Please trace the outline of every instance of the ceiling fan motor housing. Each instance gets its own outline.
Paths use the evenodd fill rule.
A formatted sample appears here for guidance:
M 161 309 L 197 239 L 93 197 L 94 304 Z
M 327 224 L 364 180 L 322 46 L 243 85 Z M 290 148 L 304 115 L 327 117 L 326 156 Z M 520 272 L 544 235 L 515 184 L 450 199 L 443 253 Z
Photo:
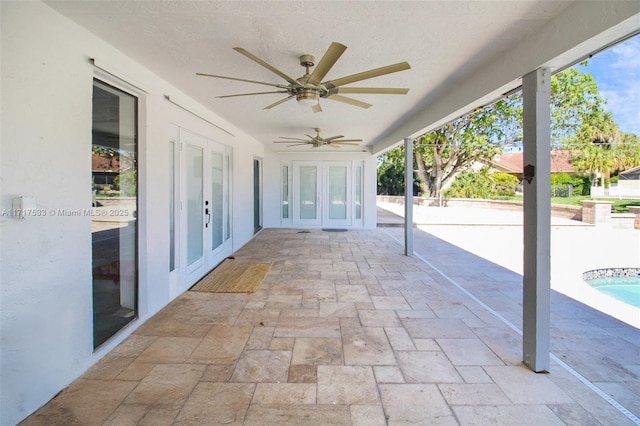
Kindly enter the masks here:
M 315 65 L 315 57 L 312 55 L 305 54 L 300 56 L 300 65 L 304 67 L 311 67 Z

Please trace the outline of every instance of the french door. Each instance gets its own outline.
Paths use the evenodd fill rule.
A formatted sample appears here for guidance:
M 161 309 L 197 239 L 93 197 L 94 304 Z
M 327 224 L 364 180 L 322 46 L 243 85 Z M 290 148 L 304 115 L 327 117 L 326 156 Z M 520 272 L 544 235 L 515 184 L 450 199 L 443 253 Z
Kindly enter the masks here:
M 293 224 L 300 226 L 351 226 L 353 221 L 352 214 L 353 195 L 352 186 L 352 164 L 348 162 L 341 162 L 335 161 L 329 162 L 295 161 L 293 165 Z
M 229 162 L 230 156 L 229 149 L 223 145 L 180 128 L 181 183 L 180 194 L 181 229 L 180 258 L 184 275 L 184 287 L 189 288 L 225 257 L 231 250 L 229 202 Z

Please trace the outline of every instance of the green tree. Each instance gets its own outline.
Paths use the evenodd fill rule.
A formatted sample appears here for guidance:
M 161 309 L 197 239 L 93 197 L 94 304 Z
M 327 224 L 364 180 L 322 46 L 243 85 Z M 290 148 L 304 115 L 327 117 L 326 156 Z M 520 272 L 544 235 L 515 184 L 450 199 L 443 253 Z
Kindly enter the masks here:
M 131 197 L 136 196 L 137 180 L 137 175 L 135 171 L 129 171 L 122 173 L 118 174 L 114 179 L 114 184 L 121 192 L 121 196 Z
M 492 105 L 477 110 L 472 113 L 451 122 L 437 130 L 419 138 L 415 145 L 415 158 L 422 192 L 433 197 L 439 197 L 441 189 L 456 175 L 468 167 L 476 161 L 487 160 L 500 153 L 502 146 L 516 142 L 522 137 L 518 125 L 521 114 L 517 96 L 510 96 Z
M 580 172 L 586 172 L 591 176 L 592 186 L 597 186 L 597 177 L 602 173 L 608 177 L 609 173 L 615 170 L 615 157 L 616 145 L 622 141 L 622 138 L 617 125 L 611 113 L 602 110 L 598 110 L 593 112 L 589 120 L 584 121 L 580 130 L 574 138 L 574 142 L 570 145 L 572 148 L 572 160 L 574 168 Z
M 477 161 L 486 163 L 506 146 L 520 145 L 522 141 L 522 96 L 520 91 L 488 107 L 476 110 L 473 114 L 454 121 L 436 131 L 422 137 L 422 141 L 432 148 L 426 155 L 417 150 L 419 176 L 425 187 L 433 196 L 438 196 L 440 189 L 458 173 Z M 550 101 L 551 117 L 551 136 L 552 146 L 559 147 L 574 143 L 579 139 L 580 133 L 590 127 L 584 123 L 590 123 L 600 117 L 605 102 L 599 94 L 597 86 L 591 74 L 583 73 L 574 67 L 552 76 Z M 607 127 L 599 126 L 606 131 Z
M 561 87 L 562 91 L 568 93 L 566 97 L 573 102 L 578 101 L 585 104 L 576 118 L 572 119 L 572 126 L 568 127 L 571 131 L 566 132 L 566 137 L 560 140 L 564 147 L 571 150 L 573 166 L 577 171 L 587 173 L 590 177 L 592 186 L 597 186 L 597 176 L 603 176 L 602 184 L 612 174 L 640 164 L 640 142 L 638 136 L 634 134 L 622 134 L 612 114 L 605 110 L 607 101 L 601 97 L 591 75 L 587 73 L 579 74 L 574 70 L 564 82 L 569 84 L 565 84 Z M 584 91 L 576 93 L 574 84 L 580 84 L 584 85 Z
M 622 142 L 614 147 L 614 160 L 616 171 L 620 172 L 640 165 L 640 138 L 638 135 L 631 133 L 627 133 L 622 135 Z
M 551 115 L 551 140 L 552 148 L 566 148 L 581 142 L 588 134 L 595 136 L 598 128 L 606 133 L 610 124 L 603 115 L 604 107 L 606 100 L 601 97 L 596 83 L 592 75 L 581 71 L 576 68 L 570 68 L 552 76 L 551 82 L 551 97 L 550 101 Z M 584 61 L 582 65 L 588 65 Z M 594 122 L 600 120 L 599 124 Z
M 441 189 L 458 174 L 472 165 L 476 161 L 487 163 L 506 146 L 516 146 L 522 143 L 522 97 L 520 91 L 493 104 L 451 122 L 441 128 L 418 138 L 415 145 L 416 166 L 422 192 L 434 197 L 439 196 Z M 601 124 L 591 122 L 602 118 L 603 107 L 606 102 L 599 94 L 597 86 L 592 76 L 575 68 L 571 68 L 553 76 L 551 82 L 551 147 L 577 147 L 588 133 L 596 135 L 595 128 L 607 132 L 606 119 Z
M 404 160 L 404 146 L 401 146 L 378 157 L 377 180 L 377 195 L 400 195 L 404 194 L 404 175 L 405 171 Z M 414 178 L 413 194 L 418 195 L 420 191 L 418 183 Z

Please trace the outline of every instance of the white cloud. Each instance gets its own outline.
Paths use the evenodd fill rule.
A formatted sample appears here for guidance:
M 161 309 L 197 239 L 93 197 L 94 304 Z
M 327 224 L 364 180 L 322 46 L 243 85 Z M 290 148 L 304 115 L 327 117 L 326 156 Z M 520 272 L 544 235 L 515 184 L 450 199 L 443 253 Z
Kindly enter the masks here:
M 594 76 L 598 84 L 600 92 L 608 101 L 607 108 L 614 116 L 621 131 L 635 133 L 640 135 L 640 35 L 617 45 L 593 59 L 602 62 L 599 74 Z
M 630 39 L 611 48 L 611 52 L 614 54 L 615 62 L 611 64 L 612 68 L 621 69 L 638 75 L 640 68 L 640 37 L 635 37 Z

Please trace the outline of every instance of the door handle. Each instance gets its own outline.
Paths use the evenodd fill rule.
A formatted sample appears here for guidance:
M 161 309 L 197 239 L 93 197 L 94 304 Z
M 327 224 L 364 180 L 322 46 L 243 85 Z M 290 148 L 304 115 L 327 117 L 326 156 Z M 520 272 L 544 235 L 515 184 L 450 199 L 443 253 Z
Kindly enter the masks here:
M 208 227 L 209 223 L 210 223 L 211 217 L 209 210 L 209 208 L 205 208 L 205 215 L 207 216 L 207 220 L 205 224 L 205 227 Z

